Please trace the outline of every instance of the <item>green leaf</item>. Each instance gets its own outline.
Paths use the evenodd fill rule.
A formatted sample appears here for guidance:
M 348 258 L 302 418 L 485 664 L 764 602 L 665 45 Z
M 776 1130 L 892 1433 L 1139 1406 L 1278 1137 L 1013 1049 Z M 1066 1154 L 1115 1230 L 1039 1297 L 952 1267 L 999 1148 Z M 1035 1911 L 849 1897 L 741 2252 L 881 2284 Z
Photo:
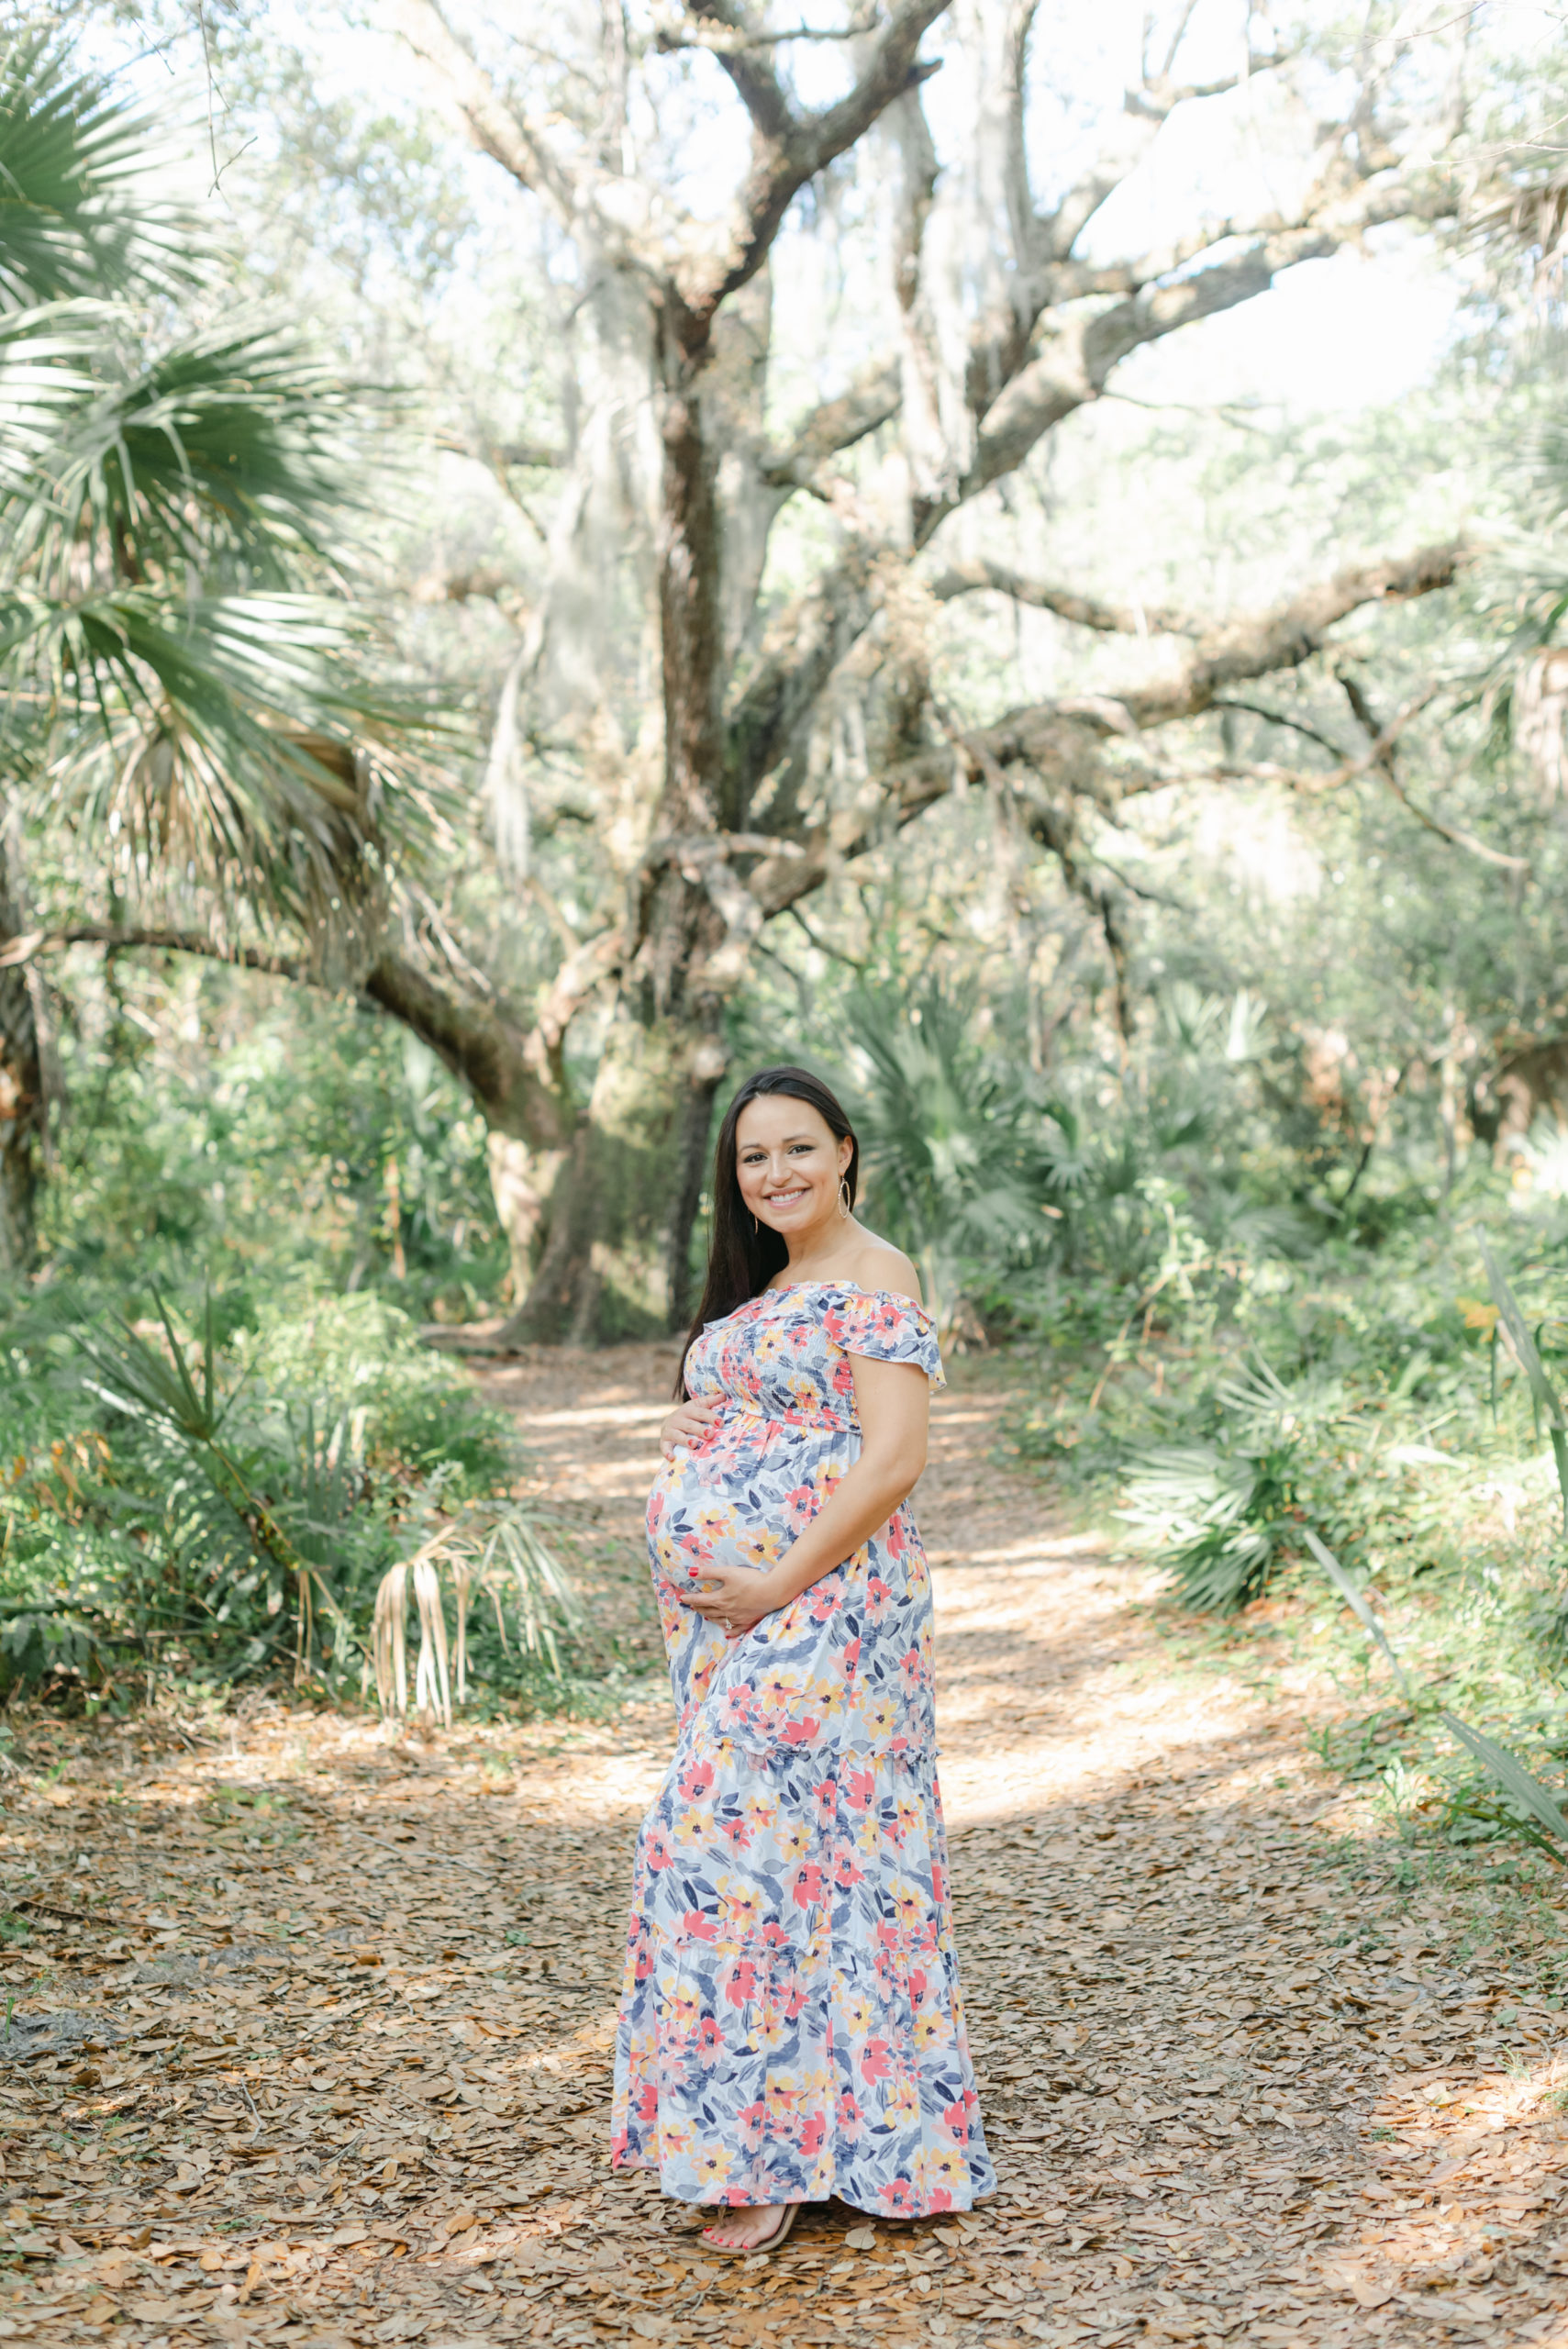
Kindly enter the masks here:
M 1302 1536 L 1314 1555 L 1389 1663 L 1407 1700 L 1415 1702 L 1415 1691 L 1397 1655 L 1369 1605 L 1339 1560 L 1311 1528 L 1302 1527 Z
M 1554 1838 L 1568 1846 L 1568 1823 L 1549 1789 L 1537 1779 L 1512 1752 L 1446 1710 L 1440 1717 L 1450 1731 L 1516 1802 L 1531 1814 Z
M 78 296 L 123 292 L 164 295 L 194 283 L 206 239 L 199 213 L 172 192 L 168 176 L 175 156 L 186 144 L 181 127 L 172 128 L 169 104 L 151 107 L 117 92 L 106 76 L 72 71 L 71 38 L 35 28 L 0 40 L 0 306 L 17 309 Z
M 1568 1416 L 1545 1369 L 1521 1308 L 1484 1233 L 1479 1236 L 1479 1248 L 1499 1316 L 1499 1322 L 1526 1375 L 1538 1419 L 1545 1418 L 1555 1462 L 1562 1506 L 1564 1531 L 1568 1531 Z

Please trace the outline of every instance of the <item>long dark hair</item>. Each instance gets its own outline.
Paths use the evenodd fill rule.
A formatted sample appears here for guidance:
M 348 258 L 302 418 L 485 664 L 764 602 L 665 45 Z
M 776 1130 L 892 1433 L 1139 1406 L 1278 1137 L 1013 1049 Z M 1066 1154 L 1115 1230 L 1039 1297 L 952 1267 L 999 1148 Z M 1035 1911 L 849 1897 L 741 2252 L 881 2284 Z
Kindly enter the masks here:
M 702 1297 L 684 1346 L 674 1390 L 677 1400 L 685 1397 L 684 1366 L 687 1352 L 706 1323 L 727 1317 L 742 1303 L 760 1293 L 789 1260 L 784 1237 L 765 1223 L 756 1226 L 743 1204 L 738 1178 L 737 1125 L 747 1105 L 762 1097 L 784 1096 L 799 1099 L 817 1110 L 839 1141 L 849 1141 L 851 1152 L 843 1176 L 851 1210 L 858 1194 L 858 1141 L 840 1103 L 824 1081 L 799 1066 L 782 1064 L 759 1070 L 741 1083 L 726 1111 L 717 1141 L 712 1191 L 713 1208 L 707 1267 Z

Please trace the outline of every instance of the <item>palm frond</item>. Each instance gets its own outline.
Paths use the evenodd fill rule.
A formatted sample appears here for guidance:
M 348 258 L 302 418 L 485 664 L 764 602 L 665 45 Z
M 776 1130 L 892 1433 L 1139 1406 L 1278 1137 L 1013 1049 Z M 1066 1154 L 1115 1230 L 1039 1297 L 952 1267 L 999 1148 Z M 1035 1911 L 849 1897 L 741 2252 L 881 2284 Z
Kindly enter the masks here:
M 1338 1591 L 1360 1620 L 1390 1665 L 1407 1698 L 1414 1702 L 1414 1689 L 1401 1661 L 1365 1598 L 1336 1556 L 1312 1528 L 1303 1527 L 1302 1538 Z
M 51 791 L 101 825 L 115 818 L 150 860 L 178 859 L 217 885 L 265 896 L 284 909 L 319 911 L 314 898 L 351 880 L 354 867 L 389 817 L 413 853 L 441 827 L 440 795 L 419 782 L 414 756 L 421 727 L 429 745 L 441 740 L 428 707 L 377 692 L 365 679 L 369 629 L 324 598 L 291 594 L 213 596 L 175 603 L 155 587 L 136 587 L 61 600 L 19 589 L 0 596 L 0 673 L 12 685 L 0 737 L 26 735 Z M 380 743 L 380 761 L 365 762 L 359 746 Z
M 46 468 L 53 452 L 97 387 L 93 367 L 100 351 L 106 314 L 103 304 L 82 302 L 55 304 L 0 317 L 0 497 L 24 500 L 24 512 L 50 507 Z M 0 521 L 0 544 L 12 533 L 14 507 Z
M 492 1505 L 473 1508 L 439 1530 L 410 1556 L 395 1563 L 382 1578 L 375 1599 L 371 1664 L 383 1718 L 402 1719 L 408 1713 L 407 1603 L 414 1596 L 421 1635 L 413 1688 L 414 1709 L 434 1712 L 450 1727 L 454 1705 L 467 1700 L 467 1620 L 473 1595 L 483 1589 L 491 1598 L 504 1646 L 506 1642 L 503 1601 L 515 1585 L 517 1624 L 526 1653 L 546 1656 L 554 1677 L 562 1677 L 561 1637 L 587 1633 L 590 1620 L 571 1578 L 548 1547 L 525 1505 L 514 1502 L 498 1510 Z M 452 1584 L 455 1624 L 450 1640 L 440 1580 L 443 1571 Z
M 283 585 L 301 553 L 331 564 L 340 561 L 342 528 L 354 501 L 366 499 L 350 437 L 350 418 L 363 429 L 372 411 L 307 350 L 294 327 L 262 316 L 183 339 L 120 382 L 100 383 L 96 395 L 68 409 L 49 370 L 29 372 L 23 390 L 42 406 L 31 494 L 3 517 L 10 573 L 57 580 L 84 554 L 100 579 L 146 583 L 171 573 L 208 584 Z M 101 371 L 115 354 L 98 351 Z
M 1568 1822 L 1551 1791 L 1525 1767 L 1515 1753 L 1449 1711 L 1440 1717 L 1451 1734 L 1483 1766 L 1516 1805 L 1543 1828 L 1554 1845 L 1553 1856 L 1562 1857 L 1562 1847 L 1568 1847 Z
M 24 309 L 64 299 L 123 293 L 170 294 L 195 282 L 206 239 L 195 208 L 172 191 L 170 174 L 187 144 L 166 106 L 154 109 L 120 92 L 103 75 L 74 71 L 70 42 L 48 29 L 32 29 L 0 41 L 0 307 Z

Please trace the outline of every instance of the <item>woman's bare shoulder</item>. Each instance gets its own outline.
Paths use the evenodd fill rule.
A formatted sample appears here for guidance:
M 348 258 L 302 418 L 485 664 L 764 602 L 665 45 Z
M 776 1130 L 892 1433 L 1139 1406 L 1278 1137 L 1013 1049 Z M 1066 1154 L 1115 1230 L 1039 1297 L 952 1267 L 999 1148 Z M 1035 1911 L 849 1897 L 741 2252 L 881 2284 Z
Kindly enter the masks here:
M 847 1270 L 847 1276 L 862 1288 L 906 1297 L 918 1305 L 924 1305 L 917 1273 L 908 1257 L 891 1244 L 868 1233 Z

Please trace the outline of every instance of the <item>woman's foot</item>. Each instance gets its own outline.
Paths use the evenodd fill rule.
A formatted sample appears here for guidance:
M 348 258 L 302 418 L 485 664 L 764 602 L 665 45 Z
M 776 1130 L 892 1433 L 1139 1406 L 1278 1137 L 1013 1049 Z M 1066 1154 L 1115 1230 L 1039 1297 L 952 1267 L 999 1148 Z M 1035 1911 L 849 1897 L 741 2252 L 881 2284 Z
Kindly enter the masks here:
M 754 2250 L 775 2236 L 790 2204 L 736 2208 L 703 2232 L 703 2240 L 717 2248 L 732 2250 Z

